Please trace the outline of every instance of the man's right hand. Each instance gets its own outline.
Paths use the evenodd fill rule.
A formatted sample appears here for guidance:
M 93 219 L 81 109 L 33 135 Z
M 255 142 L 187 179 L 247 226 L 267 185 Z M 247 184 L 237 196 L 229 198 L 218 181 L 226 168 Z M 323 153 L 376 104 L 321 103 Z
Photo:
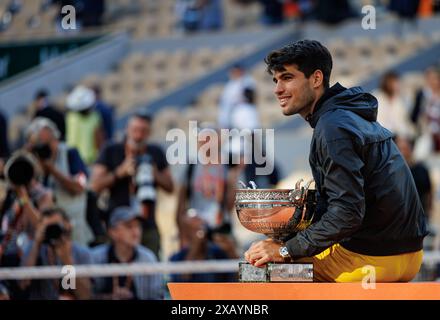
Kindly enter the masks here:
M 52 218 L 51 220 L 51 217 L 44 217 L 38 225 L 36 229 L 34 239 L 36 243 L 41 244 L 44 240 L 45 235 L 46 231 L 48 225 L 52 224 L 54 222 Z
M 134 176 L 134 175 L 136 171 L 136 159 L 133 157 L 129 156 L 125 158 L 125 159 L 121 165 L 116 168 L 115 174 L 118 179 L 122 178 Z
M 128 289 L 124 287 L 115 287 L 112 294 L 112 300 L 128 300 L 133 299 L 133 293 Z

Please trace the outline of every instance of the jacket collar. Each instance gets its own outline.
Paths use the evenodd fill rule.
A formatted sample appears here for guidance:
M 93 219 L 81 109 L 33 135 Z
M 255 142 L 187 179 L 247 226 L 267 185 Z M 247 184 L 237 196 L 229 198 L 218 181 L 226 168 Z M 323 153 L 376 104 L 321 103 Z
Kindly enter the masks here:
M 321 114 L 320 110 L 322 106 L 326 101 L 335 96 L 341 93 L 346 90 L 346 88 L 339 84 L 339 82 L 327 89 L 326 89 L 324 93 L 317 102 L 314 109 L 313 113 L 310 114 L 306 116 L 305 120 L 309 123 L 312 128 L 316 128 L 315 127 Z

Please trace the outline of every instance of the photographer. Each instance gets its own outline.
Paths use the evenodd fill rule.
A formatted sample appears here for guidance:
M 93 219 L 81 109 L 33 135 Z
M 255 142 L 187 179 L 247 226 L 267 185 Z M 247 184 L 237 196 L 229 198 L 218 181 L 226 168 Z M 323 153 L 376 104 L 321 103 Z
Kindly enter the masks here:
M 104 244 L 94 248 L 92 251 L 93 260 L 95 264 L 121 263 L 155 263 L 157 259 L 152 251 L 140 244 L 142 229 L 141 225 L 142 219 L 139 213 L 128 207 L 119 207 L 112 211 L 109 221 L 109 236 L 111 240 L 111 244 Z M 123 300 L 142 300 L 163 299 L 162 275 L 158 274 L 153 275 L 140 275 L 128 276 L 100 277 L 95 279 L 94 284 L 95 298 L 100 299 Z
M 188 231 L 189 239 L 189 244 L 173 255 L 169 260 L 174 262 L 185 261 L 215 260 L 234 259 L 238 258 L 235 247 L 235 244 L 232 238 L 220 232 L 212 232 L 206 225 L 204 221 L 200 217 L 187 215 L 182 220 L 183 227 Z M 178 274 L 171 275 L 171 282 L 231 282 L 236 281 L 237 275 L 233 273 L 198 273 L 194 274 Z
M 63 208 L 74 226 L 73 239 L 86 246 L 93 239 L 93 235 L 87 223 L 86 214 L 87 193 L 85 189 L 87 182 L 87 169 L 78 152 L 75 148 L 69 147 L 64 143 L 59 141 L 60 134 L 55 124 L 45 118 L 36 118 L 31 124 L 27 131 L 28 149 L 36 156 L 43 171 L 42 181 L 44 185 L 52 190 L 57 204 Z
M 221 164 L 220 158 L 222 153 L 221 140 L 218 144 L 217 155 L 211 154 L 211 150 L 199 153 L 199 160 L 197 164 L 188 164 L 183 181 L 179 191 L 176 219 L 180 237 L 181 247 L 185 247 L 188 243 L 188 239 L 192 236 L 190 231 L 186 229 L 183 221 L 186 217 L 189 211 L 200 217 L 211 230 L 215 230 L 222 229 L 222 233 L 226 233 L 230 235 L 231 224 L 230 213 L 233 209 L 234 205 L 236 184 L 243 169 L 243 164 L 229 166 Z M 199 150 L 207 141 L 214 138 L 220 132 L 211 124 L 207 123 L 201 125 L 200 129 L 197 133 L 198 146 Z
M 167 192 L 172 192 L 174 187 L 172 178 L 164 152 L 158 145 L 146 144 L 150 135 L 151 117 L 146 114 L 139 113 L 132 116 L 128 123 L 125 140 L 121 143 L 109 143 L 102 151 L 93 169 L 90 188 L 98 194 L 109 188 L 110 196 L 108 206 L 108 212 L 119 206 L 140 207 L 143 219 L 143 227 L 142 244 L 150 249 L 158 256 L 160 245 L 160 238 L 155 219 L 155 208 L 157 187 L 161 188 Z
M 30 267 L 37 266 L 91 264 L 91 255 L 87 248 L 83 247 L 71 240 L 72 226 L 66 213 L 60 208 L 52 208 L 45 209 L 42 213 L 42 219 L 36 231 L 34 240 L 28 245 L 22 258 L 22 266 Z M 61 279 L 29 280 L 21 280 L 20 287 L 24 290 L 28 290 L 29 299 L 46 299 L 53 300 L 62 298 L 79 299 L 89 299 L 91 290 L 90 279 L 84 278 L 75 278 L 76 289 L 63 288 L 61 284 Z
M 34 237 L 35 230 L 41 217 L 41 210 L 53 205 L 53 200 L 52 193 L 37 181 L 38 174 L 38 170 L 35 157 L 25 151 L 18 151 L 12 155 L 6 164 L 4 170 L 4 174 L 8 182 L 7 187 L 6 194 L 0 209 L 1 231 L 4 236 L 0 244 L 0 261 L 5 262 L 1 259 L 7 256 L 18 256 L 20 249 L 19 243 L 23 243 L 29 239 Z

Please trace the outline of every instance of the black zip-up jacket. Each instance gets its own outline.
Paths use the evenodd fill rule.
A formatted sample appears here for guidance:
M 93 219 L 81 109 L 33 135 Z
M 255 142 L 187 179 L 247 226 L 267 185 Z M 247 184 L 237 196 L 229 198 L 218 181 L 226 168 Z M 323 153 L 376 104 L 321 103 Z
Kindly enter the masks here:
M 307 118 L 314 131 L 311 143 L 309 160 L 319 196 L 316 220 L 309 228 L 298 233 L 285 243 L 292 258 L 310 257 L 319 253 L 336 243 L 349 250 L 361 254 L 376 256 L 385 256 L 401 254 L 421 250 L 426 232 L 425 217 L 410 170 L 392 139 L 393 135 L 376 121 L 378 105 L 376 98 L 359 87 L 347 89 L 337 84 L 325 92 L 316 105 L 314 113 Z

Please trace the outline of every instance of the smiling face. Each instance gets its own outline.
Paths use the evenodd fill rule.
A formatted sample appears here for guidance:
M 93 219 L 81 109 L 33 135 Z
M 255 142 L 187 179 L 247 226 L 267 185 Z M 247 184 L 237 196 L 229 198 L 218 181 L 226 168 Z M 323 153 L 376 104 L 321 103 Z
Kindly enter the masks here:
M 289 65 L 284 67 L 285 70 L 279 71 L 275 71 L 273 75 L 273 80 L 275 83 L 274 93 L 278 99 L 280 106 L 284 115 L 288 116 L 296 114 L 300 114 L 304 119 L 312 110 L 312 108 L 317 97 L 317 92 L 315 82 L 315 74 L 313 74 L 308 78 L 294 65 Z M 318 69 L 316 72 L 321 73 Z

